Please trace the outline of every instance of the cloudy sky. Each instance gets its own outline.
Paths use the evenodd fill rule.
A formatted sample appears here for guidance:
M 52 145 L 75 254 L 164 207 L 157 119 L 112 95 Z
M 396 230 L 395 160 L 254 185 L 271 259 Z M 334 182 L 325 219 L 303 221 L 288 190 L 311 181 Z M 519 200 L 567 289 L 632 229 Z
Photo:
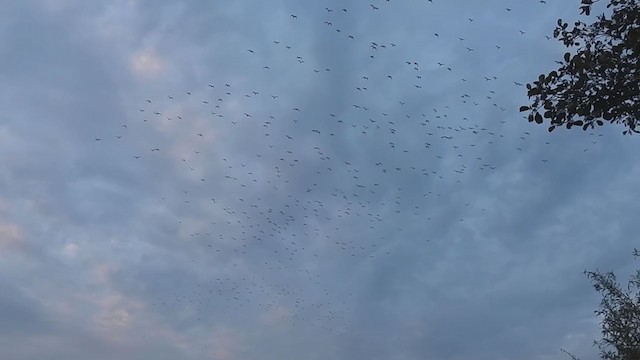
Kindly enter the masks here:
M 577 19 L 579 0 L 432 0 L 307 1 L 31 0 L 1 2 L 0 23 L 0 344 L 5 359 L 236 359 L 565 359 L 561 347 L 587 360 L 598 357 L 592 342 L 600 333 L 593 311 L 600 300 L 582 273 L 585 269 L 613 270 L 623 278 L 637 265 L 630 256 L 636 241 L 637 185 L 637 137 L 624 137 L 616 126 L 582 132 L 559 129 L 549 135 L 545 126 L 527 123 L 517 109 L 527 101 L 524 84 L 552 69 L 565 50 L 550 36 L 557 18 Z

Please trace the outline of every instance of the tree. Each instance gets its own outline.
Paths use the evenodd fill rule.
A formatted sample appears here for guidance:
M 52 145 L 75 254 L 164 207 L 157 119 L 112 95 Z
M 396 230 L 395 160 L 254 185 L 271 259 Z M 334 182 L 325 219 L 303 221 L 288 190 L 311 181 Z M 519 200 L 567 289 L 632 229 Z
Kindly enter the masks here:
M 599 309 L 594 313 L 601 317 L 602 333 L 602 340 L 595 342 L 601 352 L 602 359 L 609 360 L 640 360 L 640 270 L 637 271 L 628 282 L 626 289 L 617 283 L 616 276 L 611 272 L 602 274 L 598 271 L 585 273 L 592 282 L 594 287 L 602 296 Z M 633 256 L 640 257 L 640 253 L 636 249 Z
M 556 61 L 561 65 L 558 69 L 539 76 L 537 80 L 527 85 L 528 95 L 532 102 L 528 105 L 520 107 L 521 112 L 529 111 L 528 121 L 541 124 L 548 118 L 550 125 L 549 132 L 562 125 L 569 129 L 576 125 L 584 130 L 602 125 L 606 122 L 625 125 L 624 134 L 640 133 L 640 32 L 640 0 L 609 0 L 608 7 L 610 14 L 597 16 L 597 20 L 589 25 L 578 20 L 572 27 L 560 18 L 552 36 L 564 44 L 569 50 L 574 49 L 574 53 L 568 52 L 564 54 L 563 61 Z M 590 15 L 594 4 L 603 0 L 581 0 L 581 14 Z

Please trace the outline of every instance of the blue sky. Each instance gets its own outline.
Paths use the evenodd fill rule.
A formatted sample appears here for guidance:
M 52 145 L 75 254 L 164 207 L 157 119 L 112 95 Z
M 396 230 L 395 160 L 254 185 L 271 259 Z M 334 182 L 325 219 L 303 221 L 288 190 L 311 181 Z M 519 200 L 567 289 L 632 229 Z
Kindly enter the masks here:
M 582 271 L 589 269 L 613 270 L 623 278 L 637 265 L 630 256 L 635 244 L 636 180 L 638 174 L 636 137 L 623 137 L 621 127 L 612 126 L 586 131 L 548 130 L 525 120 L 517 108 L 527 103 L 525 84 L 553 68 L 566 49 L 549 37 L 558 18 L 577 20 L 579 1 L 373 0 L 369 2 L 293 1 L 34 0 L 3 3 L 0 15 L 0 107 L 0 347 L 7 359 L 400 359 L 565 359 L 561 347 L 585 359 L 597 359 L 598 320 L 593 315 L 599 300 Z

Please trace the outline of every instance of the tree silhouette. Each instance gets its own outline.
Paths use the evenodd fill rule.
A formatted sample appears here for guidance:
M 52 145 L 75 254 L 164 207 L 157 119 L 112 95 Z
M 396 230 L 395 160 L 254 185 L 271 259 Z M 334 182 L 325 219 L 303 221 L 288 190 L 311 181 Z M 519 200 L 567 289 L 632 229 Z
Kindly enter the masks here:
M 597 126 L 602 126 L 605 122 L 622 124 L 626 127 L 623 134 L 640 133 L 640 65 L 638 61 L 640 57 L 640 0 L 609 0 L 607 7 L 610 13 L 597 16 L 597 20 L 589 25 L 579 20 L 571 27 L 560 18 L 552 36 L 564 43 L 567 48 L 575 51 L 565 53 L 559 69 L 540 75 L 537 80 L 527 85 L 529 99 L 533 99 L 530 105 L 520 107 L 521 112 L 529 111 L 528 121 L 542 124 L 547 118 L 550 123 L 549 131 L 564 125 L 569 129 L 576 125 L 584 130 Z M 588 16 L 592 13 L 592 5 L 602 0 L 581 0 L 581 14 Z
M 602 296 L 599 309 L 594 312 L 603 319 L 601 321 L 603 338 L 595 343 L 600 348 L 602 360 L 640 360 L 640 269 L 636 273 L 631 277 L 626 288 L 617 283 L 616 276 L 611 272 L 602 274 L 598 271 L 585 273 L 592 282 L 594 287 Z M 634 256 L 639 257 L 639 252 L 635 249 Z

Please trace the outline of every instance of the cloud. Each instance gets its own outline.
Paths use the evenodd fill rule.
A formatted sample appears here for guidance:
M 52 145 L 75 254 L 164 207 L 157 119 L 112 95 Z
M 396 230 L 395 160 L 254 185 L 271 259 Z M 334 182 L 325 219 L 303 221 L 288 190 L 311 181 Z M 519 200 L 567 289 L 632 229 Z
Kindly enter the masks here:
M 0 245 L 2 264 L 0 307 L 2 347 L 11 359 L 171 359 L 280 359 L 284 358 L 415 359 L 429 357 L 445 359 L 548 359 L 564 347 L 586 359 L 597 358 L 590 341 L 599 334 L 592 312 L 598 302 L 581 271 L 594 267 L 626 273 L 635 265 L 627 258 L 633 244 L 635 201 L 629 193 L 640 167 L 631 166 L 638 148 L 633 139 L 620 139 L 615 129 L 581 133 L 553 132 L 526 123 L 516 109 L 527 97 L 512 81 L 527 82 L 565 51 L 544 36 L 558 17 L 575 18 L 575 4 L 556 1 L 521 3 L 508 15 L 499 0 L 465 4 L 383 1 L 362 4 L 247 1 L 222 3 L 125 0 L 101 4 L 74 1 L 16 2 L 0 14 L 3 48 L 0 104 L 6 112 L 0 131 Z M 29 243 L 30 257 L 13 256 Z
M 274 327 L 283 322 L 289 322 L 292 315 L 291 311 L 287 307 L 281 306 L 275 306 L 266 310 L 262 316 L 262 320 L 266 325 L 270 326 L 274 326 Z
M 13 250 L 19 250 L 25 245 L 23 235 L 21 229 L 17 225 L 9 223 L 4 222 L 0 222 L 0 248 L 4 251 L 2 252 Z
M 240 359 L 239 352 L 242 346 L 244 340 L 242 335 L 238 334 L 235 330 L 228 328 L 218 328 L 213 331 L 211 342 L 211 355 L 213 359 L 228 360 L 233 360 Z
M 63 247 L 63 253 L 70 258 L 75 258 L 78 254 L 80 250 L 80 246 L 79 246 L 75 243 L 69 243 Z
M 33 298 L 25 291 L 2 278 L 0 282 L 4 290 L 0 296 L 0 319 L 2 319 L 2 324 L 0 327 L 0 334 L 11 338 L 38 335 L 51 331 L 54 327 L 39 300 Z
M 161 57 L 152 49 L 144 49 L 134 52 L 130 57 L 130 69 L 133 74 L 140 79 L 149 80 L 155 79 L 162 75 L 165 68 L 165 64 Z

